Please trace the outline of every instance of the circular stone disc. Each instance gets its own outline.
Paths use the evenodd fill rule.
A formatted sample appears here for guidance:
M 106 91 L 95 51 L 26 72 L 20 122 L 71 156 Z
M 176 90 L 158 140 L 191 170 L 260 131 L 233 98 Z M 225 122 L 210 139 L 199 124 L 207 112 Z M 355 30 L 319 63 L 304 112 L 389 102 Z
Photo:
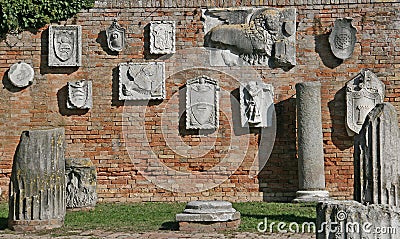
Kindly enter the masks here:
M 27 86 L 33 81 L 34 75 L 34 71 L 32 67 L 28 64 L 23 62 L 18 62 L 20 63 L 16 63 L 11 66 L 8 73 L 8 77 L 10 81 L 14 86 L 22 88 Z

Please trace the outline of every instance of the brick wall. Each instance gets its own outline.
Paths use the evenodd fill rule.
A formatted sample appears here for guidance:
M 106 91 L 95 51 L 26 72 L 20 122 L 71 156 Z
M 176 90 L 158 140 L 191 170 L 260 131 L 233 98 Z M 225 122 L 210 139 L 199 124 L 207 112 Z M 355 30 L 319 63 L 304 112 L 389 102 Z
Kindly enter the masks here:
M 0 41 L 0 74 L 3 84 L 0 94 L 0 183 L 4 199 L 7 194 L 13 156 L 22 131 L 31 128 L 54 126 L 65 127 L 67 144 L 66 157 L 89 157 L 97 167 L 99 199 L 105 201 L 186 201 L 196 199 L 225 199 L 231 201 L 287 201 L 293 198 L 298 188 L 296 148 L 295 83 L 316 80 L 322 82 L 322 101 L 326 186 L 334 198 L 352 198 L 353 188 L 353 139 L 347 135 L 345 128 L 345 83 L 353 77 L 363 68 L 370 68 L 386 85 L 386 100 L 399 109 L 400 80 L 400 22 L 399 3 L 388 1 L 347 0 L 317 1 L 277 1 L 174 1 L 170 0 L 158 1 L 109 1 L 96 1 L 95 8 L 83 11 L 75 17 L 59 24 L 81 24 L 83 49 L 82 66 L 78 68 L 47 68 L 48 31 L 47 26 L 36 32 L 24 32 L 17 35 L 9 35 Z M 236 69 L 206 67 L 208 54 L 201 49 L 204 37 L 201 9 L 207 6 L 253 6 L 273 6 L 284 7 L 293 6 L 297 8 L 297 66 L 288 71 L 263 67 Z M 276 141 L 272 146 L 268 139 L 272 137 L 270 132 L 257 130 L 243 132 L 236 127 L 238 123 L 238 78 L 252 78 L 256 71 L 266 83 L 271 83 L 275 89 L 275 102 L 277 121 Z M 220 129 L 216 132 L 201 132 L 186 130 L 184 126 L 184 117 L 183 87 L 186 81 L 198 75 L 208 75 L 218 80 L 221 88 Z M 122 62 L 156 61 L 166 61 L 167 81 L 167 100 L 161 101 L 123 103 L 118 100 L 118 64 Z M 154 20 L 175 20 L 177 28 L 176 37 L 177 52 L 174 56 L 161 59 L 148 53 L 148 24 Z M 351 17 L 357 30 L 357 42 L 352 57 L 343 62 L 337 60 L 330 51 L 327 39 L 334 20 L 342 17 Z M 65 108 L 67 82 L 83 79 L 93 80 L 93 108 L 88 111 L 72 111 Z M 9 65 L 22 60 L 33 64 L 36 76 L 33 85 L 21 90 L 11 87 L 6 76 Z M 127 32 L 127 47 L 118 55 L 107 50 L 105 30 L 116 16 Z M 213 167 L 222 164 L 235 172 L 227 178 L 207 174 Z M 267 159 L 270 153 L 269 160 L 258 176 L 252 177 L 259 164 Z M 153 161 L 162 163 L 167 167 L 147 164 Z M 183 177 L 170 168 L 190 174 Z M 201 192 L 195 192 L 211 187 L 213 182 L 220 185 Z

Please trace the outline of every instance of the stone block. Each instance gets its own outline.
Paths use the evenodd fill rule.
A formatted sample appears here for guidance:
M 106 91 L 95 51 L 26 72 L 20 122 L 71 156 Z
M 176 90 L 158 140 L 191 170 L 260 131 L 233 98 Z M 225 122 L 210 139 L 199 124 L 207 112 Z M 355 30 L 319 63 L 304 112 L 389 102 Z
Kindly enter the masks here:
M 176 36 L 175 31 L 175 22 L 173 21 L 155 21 L 150 23 L 150 53 L 153 54 L 170 54 L 175 53 L 175 40 Z
M 63 226 L 66 205 L 65 204 L 65 166 L 64 153 L 65 151 L 64 128 L 55 128 L 57 129 L 34 130 L 24 131 L 22 135 L 14 157 L 13 168 L 10 181 L 9 206 L 9 227 L 14 230 L 21 230 L 23 231 L 49 229 Z
M 66 204 L 67 208 L 80 208 L 78 209 L 90 208 L 88 209 L 95 207 L 97 200 L 96 186 L 97 184 L 97 175 L 96 168 L 93 164 L 90 159 L 86 158 L 68 158 L 65 163 L 66 171 Z
M 200 76 L 193 79 L 187 81 L 186 86 L 186 129 L 217 129 L 219 124 L 219 87 L 217 81 L 207 76 Z
M 48 66 L 70 66 L 72 67 L 81 66 L 82 48 L 82 31 L 81 26 L 77 25 L 58 26 L 54 25 L 50 25 L 49 30 L 49 45 Z
M 92 108 L 92 83 L 91 81 L 79 80 L 81 81 L 72 82 L 68 82 L 68 91 L 67 108 L 70 109 L 88 109 Z
M 165 99 L 165 64 L 162 62 L 149 62 L 147 63 L 123 63 L 119 64 L 119 100 L 140 100 Z

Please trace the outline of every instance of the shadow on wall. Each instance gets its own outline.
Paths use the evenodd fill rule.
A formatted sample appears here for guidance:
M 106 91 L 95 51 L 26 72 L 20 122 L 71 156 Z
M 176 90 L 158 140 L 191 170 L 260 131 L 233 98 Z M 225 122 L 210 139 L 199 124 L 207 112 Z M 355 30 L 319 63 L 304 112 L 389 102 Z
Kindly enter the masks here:
M 331 136 L 333 144 L 341 150 L 344 150 L 352 147 L 354 142 L 352 136 L 348 136 L 346 128 L 346 87 L 343 87 L 335 94 L 334 99 L 329 102 L 328 101 L 328 105 L 330 113 L 330 117 L 332 121 L 332 134 Z
M 276 134 L 275 143 L 271 155 L 264 168 L 260 171 L 259 176 L 260 189 L 264 194 L 264 201 L 276 201 L 289 202 L 295 198 L 296 192 L 298 189 L 298 163 L 296 157 L 296 99 L 291 98 L 275 104 L 276 116 Z M 259 153 L 261 156 L 262 152 Z
M 41 37 L 41 51 L 40 70 L 40 74 L 44 75 L 47 74 L 71 74 L 75 72 L 80 68 L 78 67 L 49 67 L 48 65 L 49 57 L 48 59 L 49 51 L 49 30 L 47 29 L 42 32 Z
M 60 114 L 64 116 L 78 115 L 82 115 L 86 114 L 89 110 L 90 109 L 68 109 L 66 106 L 68 98 L 68 88 L 67 86 L 63 86 L 57 93 L 57 97 L 59 110 Z
M 187 119 L 186 112 L 186 85 L 182 85 L 184 86 L 179 87 L 179 127 L 178 125 L 179 134 L 182 138 L 182 136 L 195 135 L 199 135 L 200 131 L 199 129 L 186 129 L 186 117 Z
M 231 101 L 232 119 L 234 134 L 237 136 L 245 135 L 250 133 L 259 134 L 261 130 L 261 128 L 247 127 L 242 127 L 241 123 L 240 100 L 240 88 L 236 88 L 235 90 L 231 91 L 230 98 Z
M 112 100 L 111 105 L 119 107 L 124 105 L 124 101 L 123 100 L 119 100 L 119 69 L 118 67 L 114 67 L 112 71 Z
M 343 60 L 335 57 L 332 52 L 330 46 L 329 41 L 329 37 L 330 33 L 328 33 L 324 34 L 316 35 L 314 41 L 315 39 L 315 51 L 317 52 L 325 66 L 330 68 L 333 69 L 337 67 L 341 64 L 342 64 Z

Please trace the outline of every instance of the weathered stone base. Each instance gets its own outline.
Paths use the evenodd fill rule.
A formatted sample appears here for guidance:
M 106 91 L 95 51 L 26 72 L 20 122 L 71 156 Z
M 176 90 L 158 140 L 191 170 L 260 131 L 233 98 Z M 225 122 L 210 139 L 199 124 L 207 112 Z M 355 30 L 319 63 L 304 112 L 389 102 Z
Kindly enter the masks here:
M 324 201 L 329 199 L 329 192 L 324 190 L 321 190 L 317 191 L 297 191 L 296 193 L 296 197 L 293 201 L 294 203 L 298 203 L 315 202 Z
M 191 232 L 204 232 L 221 231 L 234 230 L 238 229 L 239 226 L 241 221 L 239 218 L 238 220 L 223 222 L 179 222 L 179 229 L 180 231 Z
M 83 211 L 83 212 L 95 210 L 95 207 L 80 207 L 76 208 L 66 208 L 67 211 L 73 211 L 71 212 L 79 211 Z
M 18 231 L 36 231 L 53 229 L 62 227 L 64 224 L 64 220 L 63 218 L 61 219 L 56 219 L 36 220 L 9 220 L 8 222 L 8 226 L 11 230 Z

